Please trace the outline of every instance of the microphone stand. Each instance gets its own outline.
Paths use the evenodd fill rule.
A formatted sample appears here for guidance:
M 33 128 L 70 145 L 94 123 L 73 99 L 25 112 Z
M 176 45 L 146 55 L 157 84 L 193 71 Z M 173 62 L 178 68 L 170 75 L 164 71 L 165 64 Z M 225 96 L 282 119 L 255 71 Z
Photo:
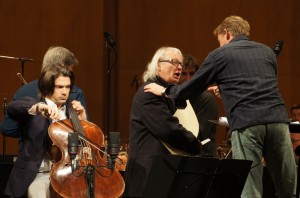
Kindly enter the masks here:
M 25 60 L 23 59 L 19 59 L 21 64 L 21 72 L 23 78 L 24 76 L 24 72 Z M 23 86 L 23 83 L 22 84 Z
M 108 77 L 107 82 L 107 128 L 105 136 L 107 137 L 107 134 L 110 130 L 110 95 L 111 91 L 110 93 L 111 85 L 111 76 L 110 59 L 110 54 L 111 50 L 106 43 L 107 49 L 107 77 Z
M 87 185 L 88 183 L 89 198 L 95 198 L 94 192 L 95 171 L 95 167 L 89 164 L 87 164 L 89 165 L 85 167 L 85 174 Z
M 110 63 L 110 58 L 111 50 L 106 40 L 107 54 L 107 79 L 108 77 L 107 82 L 107 129 L 105 135 L 106 138 L 107 136 L 107 134 L 110 130 L 110 112 L 111 90 L 111 71 L 114 65 L 116 64 L 118 56 L 116 52 L 114 50 L 115 54 L 115 59 L 113 64 L 111 66 Z
M 136 74 L 133 79 L 131 85 L 132 88 L 135 84 L 135 90 L 137 93 L 138 87 L 139 89 L 140 82 L 138 78 L 138 74 Z
M 5 162 L 6 150 L 6 136 L 3 135 L 3 149 L 2 158 L 2 162 Z M 6 112 L 6 98 L 4 98 L 3 101 L 3 115 L 5 118 Z
M 24 78 L 25 64 L 26 61 L 33 61 L 33 59 L 19 58 L 17 59 L 20 61 L 21 65 L 21 70 L 22 78 Z M 25 84 L 22 80 L 22 85 L 26 84 L 26 82 Z
M 21 73 L 24 78 L 25 63 L 27 61 L 33 61 L 33 59 L 27 58 L 13 57 L 8 56 L 4 56 L 0 55 L 0 58 L 10 59 L 19 60 L 21 64 Z M 22 85 L 24 84 L 23 82 Z

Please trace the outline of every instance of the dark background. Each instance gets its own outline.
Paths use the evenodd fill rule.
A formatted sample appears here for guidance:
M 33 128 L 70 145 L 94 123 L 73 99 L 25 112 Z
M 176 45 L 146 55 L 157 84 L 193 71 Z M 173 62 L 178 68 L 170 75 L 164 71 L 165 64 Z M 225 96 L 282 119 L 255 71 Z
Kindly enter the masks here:
M 280 89 L 286 105 L 287 111 L 293 103 L 300 103 L 300 94 L 298 90 L 298 82 L 300 71 L 298 62 L 300 43 L 299 37 L 300 33 L 299 14 L 300 1 L 296 0 L 279 1 L 269 0 L 232 0 L 222 1 L 200 0 L 75 0 L 57 0 L 45 1 L 26 0 L 21 1 L 13 0 L 0 0 L 0 55 L 5 56 L 33 58 L 34 62 L 26 62 L 24 68 L 24 77 L 27 82 L 36 79 L 39 75 L 44 53 L 51 46 L 64 46 L 73 52 L 79 60 L 79 65 L 76 69 L 76 84 L 83 89 L 87 102 L 90 121 L 98 125 L 105 134 L 109 131 L 120 131 L 123 143 L 128 138 L 129 128 L 129 118 L 132 99 L 136 90 L 136 86 L 131 86 L 133 78 L 137 74 L 140 81 L 146 65 L 150 60 L 157 49 L 162 46 L 171 46 L 178 47 L 184 53 L 194 55 L 202 62 L 208 53 L 219 46 L 217 40 L 212 34 L 215 27 L 226 17 L 232 15 L 239 15 L 248 20 L 251 26 L 251 39 L 265 44 L 273 48 L 278 40 L 284 40 L 283 50 L 278 57 L 279 69 L 278 75 Z M 16 74 L 21 71 L 21 63 L 17 60 L 0 58 L 0 103 L 5 97 L 9 102 L 16 91 L 22 84 Z M 111 97 L 107 93 L 108 82 L 107 67 L 108 63 L 107 50 L 103 34 L 104 30 L 110 32 L 117 44 L 119 53 L 117 64 L 111 69 Z M 6 138 L 6 154 L 17 154 L 17 139 Z M 218 125 L 217 142 L 222 143 L 226 138 L 226 129 Z M 224 116 L 222 103 L 219 99 L 220 116 Z M 0 134 L 0 152 L 3 153 L 3 138 Z M 113 53 L 111 53 L 111 64 L 114 59 Z M 4 118 L 1 111 L 0 119 Z

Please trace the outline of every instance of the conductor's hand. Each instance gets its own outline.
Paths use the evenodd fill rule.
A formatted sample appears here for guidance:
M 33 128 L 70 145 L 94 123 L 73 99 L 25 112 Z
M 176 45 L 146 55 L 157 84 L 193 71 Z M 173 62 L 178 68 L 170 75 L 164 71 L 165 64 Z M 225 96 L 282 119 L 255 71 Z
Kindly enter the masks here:
M 219 89 L 218 86 L 212 86 L 208 88 L 207 89 L 207 90 L 213 92 L 215 96 L 221 99 L 221 94 Z
M 165 88 L 155 83 L 151 83 L 149 84 L 144 87 L 144 92 L 149 92 L 154 94 L 158 96 L 161 96 L 162 94 L 162 90 L 166 89 Z

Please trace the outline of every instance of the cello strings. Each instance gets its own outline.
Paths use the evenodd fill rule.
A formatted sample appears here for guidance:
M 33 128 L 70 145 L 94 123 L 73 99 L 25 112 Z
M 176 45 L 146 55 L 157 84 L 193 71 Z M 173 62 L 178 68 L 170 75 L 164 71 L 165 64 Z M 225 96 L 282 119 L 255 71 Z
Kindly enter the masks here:
M 108 157 L 110 156 L 107 152 L 103 150 L 95 143 L 88 139 L 80 133 L 78 134 L 79 136 L 80 142 L 83 147 L 85 145 L 91 148 L 91 146 L 95 149 L 99 151 L 101 153 Z M 67 131 L 70 133 L 74 131 L 75 133 L 76 131 L 74 129 L 62 120 L 60 121 L 55 122 L 62 127 Z M 116 158 L 116 162 L 122 165 L 124 164 L 123 160 L 122 160 L 118 158 Z
M 70 116 L 71 122 L 73 125 L 73 127 L 76 131 L 77 132 L 83 136 L 85 135 L 84 131 L 82 127 L 79 119 L 77 113 L 76 113 L 74 108 L 72 107 L 70 103 L 69 104 L 69 108 L 68 108 Z M 91 148 L 85 141 L 81 141 L 82 149 L 82 158 L 84 162 L 84 165 L 87 166 L 89 164 L 91 164 L 91 159 L 90 161 L 89 157 L 91 154 Z
M 107 152 L 103 151 L 97 144 L 92 142 L 92 141 L 89 140 L 85 137 L 80 134 L 79 135 L 80 140 L 82 140 L 84 142 L 88 142 L 90 146 L 94 147 L 96 149 L 103 154 L 107 156 L 110 156 Z M 67 124 L 62 121 L 64 120 L 56 122 L 58 124 L 63 127 L 69 132 L 70 132 L 70 133 L 74 131 L 74 129 L 72 128 Z

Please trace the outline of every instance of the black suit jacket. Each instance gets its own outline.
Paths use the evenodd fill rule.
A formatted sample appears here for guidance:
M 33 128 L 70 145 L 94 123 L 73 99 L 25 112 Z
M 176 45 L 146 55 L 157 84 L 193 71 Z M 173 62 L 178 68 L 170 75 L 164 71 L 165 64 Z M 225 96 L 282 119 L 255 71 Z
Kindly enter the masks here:
M 203 150 L 209 155 L 217 157 L 216 156 L 216 145 L 215 140 L 216 128 L 216 124 L 209 121 L 207 120 L 217 120 L 218 118 L 218 106 L 216 98 L 213 94 L 208 91 L 204 91 L 204 92 L 200 94 L 196 97 L 190 98 L 190 101 L 193 108 L 196 114 L 200 127 L 198 137 L 199 140 L 204 140 L 208 138 L 211 140 L 211 141 L 203 146 Z
M 13 119 L 17 120 L 20 124 L 20 129 L 21 143 L 20 141 L 18 156 L 13 168 L 10 176 L 5 190 L 5 194 L 11 196 L 15 197 L 19 197 L 25 194 L 29 186 L 35 178 L 41 165 L 44 155 L 46 151 L 46 147 L 48 139 L 48 128 L 51 123 L 51 120 L 46 118 L 41 115 L 31 115 L 27 113 L 31 106 L 41 101 L 28 97 L 22 98 L 24 99 L 14 101 L 8 104 L 7 108 L 7 112 Z
M 145 85 L 149 83 L 149 82 L 140 87 L 136 94 L 132 105 L 130 121 L 130 129 L 128 161 L 125 173 L 125 197 L 141 197 L 150 171 L 153 158 L 158 155 L 170 154 L 161 141 L 162 140 L 179 149 L 191 153 L 199 153 L 201 146 L 199 142 L 195 136 L 184 128 L 179 122 L 177 118 L 173 116 L 176 110 L 175 106 L 173 101 L 162 96 L 157 96 L 151 93 L 146 93 L 143 89 Z M 158 78 L 153 81 L 161 85 L 166 86 L 165 82 Z

